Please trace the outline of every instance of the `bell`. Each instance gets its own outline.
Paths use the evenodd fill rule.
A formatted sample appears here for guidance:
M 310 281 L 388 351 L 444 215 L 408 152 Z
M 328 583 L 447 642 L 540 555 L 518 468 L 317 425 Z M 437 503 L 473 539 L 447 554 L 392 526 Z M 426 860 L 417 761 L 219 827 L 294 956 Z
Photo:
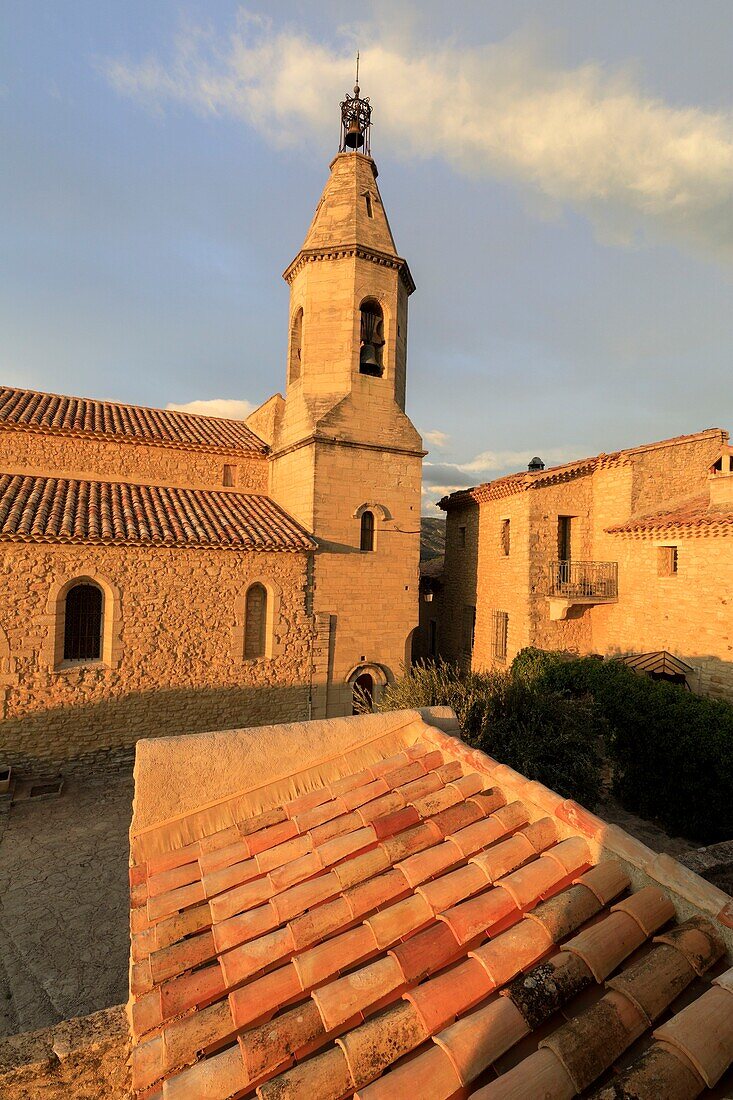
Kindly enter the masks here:
M 381 368 L 377 358 L 375 346 L 369 342 L 362 345 L 360 353 L 360 371 L 363 373 L 377 376 L 381 376 Z
M 364 144 L 364 136 L 360 128 L 358 121 L 356 117 L 352 117 L 345 136 L 345 144 L 348 148 L 355 149 L 361 148 Z

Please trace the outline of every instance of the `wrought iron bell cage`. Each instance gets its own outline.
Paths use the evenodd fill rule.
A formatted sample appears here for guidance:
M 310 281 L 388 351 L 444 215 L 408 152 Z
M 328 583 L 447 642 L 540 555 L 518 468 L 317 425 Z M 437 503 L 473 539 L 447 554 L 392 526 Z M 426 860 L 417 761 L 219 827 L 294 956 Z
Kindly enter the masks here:
M 361 98 L 359 85 L 355 84 L 353 97 L 346 93 L 344 101 L 340 104 L 341 118 L 339 152 L 361 152 L 368 156 L 371 156 L 370 141 L 371 118 L 372 110 L 368 97 Z

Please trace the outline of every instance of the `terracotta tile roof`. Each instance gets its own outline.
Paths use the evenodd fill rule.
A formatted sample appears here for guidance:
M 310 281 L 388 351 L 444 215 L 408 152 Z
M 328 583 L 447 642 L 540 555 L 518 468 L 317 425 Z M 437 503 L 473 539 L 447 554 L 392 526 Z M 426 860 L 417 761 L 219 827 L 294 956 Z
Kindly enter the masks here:
M 631 518 L 623 524 L 607 528 L 608 533 L 641 537 L 651 536 L 675 530 L 687 536 L 716 536 L 733 534 L 733 505 L 710 506 L 708 496 L 699 496 L 670 508 L 650 514 Z
M 313 550 L 315 543 L 299 524 L 266 496 L 233 492 L 151 486 L 0 473 L 0 541 L 63 543 L 85 543 L 285 551 Z
M 603 453 L 552 467 L 537 472 L 521 471 L 463 490 L 457 491 L 441 499 L 437 504 L 444 510 L 502 498 L 530 490 L 564 482 L 605 467 L 624 464 L 630 461 L 630 457 L 649 450 L 718 435 L 722 445 L 728 440 L 728 433 L 721 429 L 712 429 L 679 436 L 607 454 Z
M 29 390 L 0 386 L 0 429 L 19 430 L 143 443 L 188 449 L 234 453 L 265 454 L 268 448 L 243 422 L 168 410 L 155 409 L 98 400 L 43 393 Z
M 678 917 L 669 894 L 655 881 L 633 885 L 627 868 L 640 849 L 650 876 L 655 854 L 574 805 L 425 725 L 422 738 L 356 772 L 345 754 L 342 777 L 284 802 L 259 790 L 261 811 L 248 817 L 245 797 L 224 803 L 226 826 L 185 843 L 196 814 L 155 829 L 131 868 L 133 1085 L 145 1100 L 223 1100 L 228 1097 L 401 1100 L 406 1094 L 424 1100 L 465 1097 L 560 1100 L 599 1086 L 598 1096 L 662 1097 L 662 1092 L 616 1092 L 618 1079 L 634 1085 L 656 1073 L 670 1086 L 664 1096 L 693 1096 L 729 1077 L 733 1050 L 733 971 L 726 971 L 720 922 L 709 916 Z M 610 836 L 623 859 L 598 856 L 600 828 Z M 709 887 L 714 907 L 721 892 Z

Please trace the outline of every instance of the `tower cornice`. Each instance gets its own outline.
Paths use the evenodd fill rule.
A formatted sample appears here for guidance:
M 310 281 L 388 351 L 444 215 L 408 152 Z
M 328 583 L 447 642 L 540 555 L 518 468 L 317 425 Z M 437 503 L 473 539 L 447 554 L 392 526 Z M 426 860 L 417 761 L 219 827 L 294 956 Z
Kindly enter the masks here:
M 297 274 L 307 263 L 342 259 L 354 257 L 397 270 L 409 295 L 417 288 L 406 260 L 396 256 L 354 244 L 301 250 L 283 274 L 284 280 L 290 285 Z

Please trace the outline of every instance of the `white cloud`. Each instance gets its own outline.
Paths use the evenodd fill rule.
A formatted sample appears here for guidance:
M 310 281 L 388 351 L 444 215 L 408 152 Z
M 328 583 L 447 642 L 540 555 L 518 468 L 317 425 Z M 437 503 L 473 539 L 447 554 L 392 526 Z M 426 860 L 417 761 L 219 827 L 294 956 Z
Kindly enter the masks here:
M 525 470 L 533 457 L 537 456 L 537 451 L 507 451 L 486 451 L 482 452 L 469 462 L 457 465 L 457 469 L 467 472 L 486 473 L 502 471 L 518 471 Z M 546 466 L 562 464 L 582 456 L 582 448 L 573 447 L 569 448 L 541 448 L 538 456 L 543 460 Z
M 254 411 L 256 406 L 246 400 L 226 399 L 210 399 L 208 400 L 196 400 L 181 404 L 169 403 L 165 406 L 167 410 L 184 412 L 227 419 L 244 420 Z
M 515 179 L 546 201 L 573 204 L 592 218 L 604 240 L 622 243 L 637 240 L 640 232 L 654 239 L 670 239 L 733 255 L 733 117 L 730 112 L 672 106 L 642 90 L 632 75 L 591 62 L 568 69 L 549 61 L 527 36 L 463 49 L 449 45 L 408 51 L 381 26 L 361 29 L 361 41 L 371 34 L 371 43 L 362 48 L 362 72 L 378 105 L 379 147 L 412 159 L 439 156 L 463 173 Z M 170 102 L 184 103 L 204 114 L 226 114 L 246 120 L 275 145 L 301 143 L 306 132 L 324 141 L 332 136 L 334 107 L 353 78 L 353 43 L 335 50 L 291 30 L 274 30 L 268 21 L 241 11 L 234 33 L 222 39 L 196 28 L 178 36 L 170 63 L 151 56 L 138 63 L 108 58 L 99 65 L 115 89 L 157 111 Z
M 433 446 L 440 449 L 447 447 L 450 441 L 450 436 L 446 433 L 437 429 L 430 431 L 426 431 L 422 433 L 424 439 Z

